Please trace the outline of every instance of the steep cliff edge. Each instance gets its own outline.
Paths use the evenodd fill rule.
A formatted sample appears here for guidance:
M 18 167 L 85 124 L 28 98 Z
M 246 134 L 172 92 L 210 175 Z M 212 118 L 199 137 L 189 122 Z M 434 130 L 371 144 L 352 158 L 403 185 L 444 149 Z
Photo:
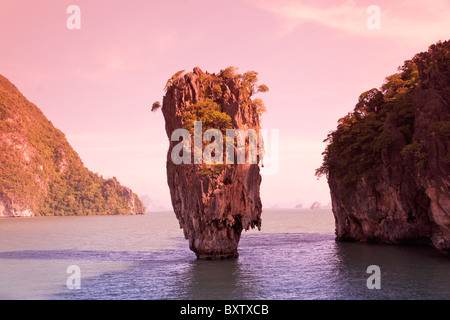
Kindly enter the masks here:
M 205 134 L 208 129 L 217 129 L 225 137 L 227 129 L 258 130 L 260 126 L 259 116 L 265 109 L 260 99 L 251 99 L 254 93 L 268 91 L 265 85 L 256 86 L 257 72 L 248 72 L 241 75 L 235 73 L 235 69 L 231 67 L 221 71 L 218 75 L 206 73 L 197 67 L 189 73 L 178 72 L 168 81 L 162 107 L 166 125 L 166 132 L 170 142 L 167 158 L 167 179 L 174 211 L 191 249 L 201 259 L 218 259 L 238 256 L 238 245 L 242 230 L 256 227 L 260 228 L 262 207 L 259 191 L 261 181 L 260 170 L 257 163 L 245 162 L 228 164 L 225 153 L 213 155 L 218 157 L 216 162 L 195 162 L 195 121 L 201 121 L 200 138 L 201 142 L 199 148 L 205 151 L 208 146 L 205 142 Z M 181 128 L 189 131 L 188 143 L 191 145 L 184 151 L 189 154 L 181 164 L 175 164 L 173 160 L 174 148 L 180 144 L 179 139 L 172 140 L 173 131 Z M 232 144 L 237 156 L 236 140 Z M 248 150 L 246 150 L 246 159 L 248 159 Z M 226 144 L 224 137 L 222 145 Z
M 326 174 L 330 188 L 335 219 L 337 240 L 373 241 L 393 244 L 422 243 L 430 244 L 440 249 L 450 250 L 450 41 L 431 45 L 428 51 L 418 54 L 399 68 L 399 72 L 386 78 L 386 83 L 379 89 L 372 89 L 362 94 L 353 112 L 340 119 L 337 129 L 326 138 L 329 143 L 324 153 L 324 161 L 322 167 L 317 170 L 317 175 Z
M 72 148 L 61 131 L 55 128 L 52 124 L 36 106 L 28 101 L 10 81 L 0 75 L 0 217 L 15 217 L 56 215 L 143 214 L 145 210 L 139 198 L 127 187 L 121 186 L 117 179 L 104 179 L 86 168 L 78 155 Z

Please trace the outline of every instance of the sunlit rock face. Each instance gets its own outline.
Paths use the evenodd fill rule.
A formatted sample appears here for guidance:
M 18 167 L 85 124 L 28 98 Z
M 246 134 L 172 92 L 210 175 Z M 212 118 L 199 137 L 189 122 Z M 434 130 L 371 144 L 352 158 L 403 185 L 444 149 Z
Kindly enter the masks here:
M 371 241 L 395 244 L 423 243 L 430 244 L 440 249 L 450 250 L 450 41 L 430 46 L 430 51 L 416 55 L 412 60 L 418 73 L 417 87 L 404 89 L 409 95 L 409 99 L 388 101 L 388 91 L 381 101 L 386 105 L 390 102 L 388 112 L 378 132 L 390 132 L 393 137 L 397 137 L 396 142 L 381 150 L 379 159 L 373 159 L 377 164 L 375 173 L 363 173 L 351 188 L 346 187 L 344 180 L 336 170 L 330 169 L 328 178 L 336 223 L 336 235 L 339 240 Z M 410 141 L 405 140 L 405 126 L 400 126 L 401 118 L 389 112 L 397 107 L 412 110 Z
M 260 169 L 257 163 L 225 164 L 186 163 L 174 164 L 172 157 L 173 148 L 181 142 L 171 140 L 172 133 L 177 129 L 189 127 L 187 122 L 192 120 L 188 113 L 203 114 L 201 101 L 207 101 L 217 108 L 217 119 L 226 119 L 225 123 L 232 129 L 259 129 L 259 115 L 256 109 L 251 106 L 251 99 L 243 88 L 242 80 L 234 77 L 221 77 L 205 73 L 197 67 L 191 73 L 181 74 L 173 77 L 163 99 L 162 110 L 165 120 L 166 132 L 169 139 L 169 147 L 167 157 L 167 179 L 174 211 L 191 249 L 199 259 L 220 259 L 238 256 L 238 245 L 242 231 L 261 226 L 261 216 L 262 206 L 260 198 L 260 188 L 261 180 Z M 194 144 L 194 137 L 192 137 L 192 151 Z

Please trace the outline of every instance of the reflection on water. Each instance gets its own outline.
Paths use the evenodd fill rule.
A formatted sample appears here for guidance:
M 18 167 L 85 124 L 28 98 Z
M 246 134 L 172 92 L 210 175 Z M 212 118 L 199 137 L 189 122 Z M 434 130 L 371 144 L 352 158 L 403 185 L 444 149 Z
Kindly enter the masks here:
M 336 253 L 340 258 L 340 263 L 336 265 L 337 277 L 336 287 L 340 289 L 342 298 L 348 296 L 348 292 L 352 292 L 350 298 L 379 299 L 450 299 L 450 258 L 432 248 L 426 247 L 393 246 L 377 244 L 355 243 L 340 243 L 336 244 Z M 360 274 L 360 270 L 365 271 L 369 265 L 378 265 L 381 270 L 381 290 L 367 290 L 365 284 L 369 274 Z
M 252 288 L 247 284 L 252 283 L 257 283 L 256 279 L 250 275 L 246 277 L 237 258 L 221 261 L 211 261 L 193 260 L 186 264 L 184 270 L 174 279 L 174 283 L 179 285 L 174 287 L 174 296 L 184 300 L 193 299 L 223 299 L 227 300 L 234 299 L 246 299 L 246 293 Z
M 0 258 L 4 261 L 9 259 L 27 261 L 44 260 L 59 261 L 57 260 L 77 261 L 82 271 L 87 262 L 95 261 L 126 263 L 127 267 L 114 270 L 107 270 L 82 279 L 82 290 L 68 290 L 62 282 L 56 293 L 52 293 L 46 298 L 55 299 L 222 299 L 230 300 L 235 299 L 450 299 L 450 274 L 449 259 L 431 248 L 421 247 L 402 247 L 355 243 L 336 243 L 332 234 L 252 234 L 243 236 L 240 248 L 240 258 L 218 261 L 206 261 L 196 260 L 191 252 L 185 248 L 183 239 L 179 239 L 179 247 L 174 249 L 154 252 L 57 250 L 51 251 L 21 251 L 0 253 Z M 366 269 L 372 263 L 381 267 L 381 290 L 369 290 L 366 285 L 367 276 Z
M 279 212 L 266 216 L 265 232 L 246 232 L 242 235 L 239 250 L 240 258 L 220 261 L 206 261 L 196 260 L 172 215 L 153 215 L 141 217 L 98 217 L 63 219 L 0 220 L 0 299 L 181 299 L 185 300 L 208 299 L 282 299 L 450 299 L 450 258 L 430 247 L 405 247 L 357 243 L 347 243 L 335 242 L 333 232 L 312 233 L 308 221 L 313 221 L 314 229 L 327 231 L 333 218 L 309 213 Z M 69 290 L 66 285 L 67 276 L 66 268 L 73 263 L 81 268 L 81 290 Z M 368 265 L 378 265 L 381 269 L 381 290 L 369 290 L 366 285 L 367 278 L 371 275 L 366 273 Z M 284 224 L 291 220 L 290 229 Z M 289 233 L 279 232 L 287 229 Z

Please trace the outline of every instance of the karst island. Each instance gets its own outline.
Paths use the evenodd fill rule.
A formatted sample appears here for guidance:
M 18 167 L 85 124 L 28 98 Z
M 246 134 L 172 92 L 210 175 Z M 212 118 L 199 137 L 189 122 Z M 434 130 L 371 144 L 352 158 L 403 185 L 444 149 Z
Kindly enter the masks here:
M 374 88 L 363 93 L 353 111 L 340 119 L 337 129 L 328 135 L 323 164 L 317 171 L 317 175 L 326 175 L 330 189 L 336 225 L 337 240 L 366 241 L 393 244 L 428 244 L 444 251 L 450 251 L 450 40 L 431 45 L 428 51 L 417 54 L 401 66 L 398 72 L 388 77 L 380 89 Z
M 266 85 L 258 83 L 257 72 L 251 70 L 240 75 L 235 67 L 229 67 L 212 74 L 203 71 L 198 66 L 191 72 L 178 71 L 167 81 L 162 105 L 156 101 L 153 110 L 161 106 L 165 121 L 165 129 L 170 142 L 167 157 L 167 179 L 174 211 L 191 249 L 199 259 L 218 259 L 238 257 L 238 245 L 242 231 L 254 228 L 260 229 L 262 206 L 260 196 L 260 186 L 262 179 L 260 174 L 263 152 L 262 140 L 259 136 L 260 116 L 266 110 L 262 100 L 255 96 L 268 90 Z
M 57 129 L 38 107 L 32 103 L 4 76 L 0 75 L 0 217 L 72 216 L 101 215 L 140 215 L 145 213 L 145 208 L 138 196 L 129 188 L 122 185 L 115 177 L 106 178 L 89 170 L 83 163 L 79 155 L 72 147 L 61 130 Z

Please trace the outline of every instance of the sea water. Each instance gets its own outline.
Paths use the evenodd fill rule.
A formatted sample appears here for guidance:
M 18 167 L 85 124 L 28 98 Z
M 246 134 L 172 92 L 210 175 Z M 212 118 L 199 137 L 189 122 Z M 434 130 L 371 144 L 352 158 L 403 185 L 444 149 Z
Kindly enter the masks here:
M 361 243 L 335 242 L 334 219 L 330 209 L 272 210 L 263 210 L 261 231 L 255 230 L 243 232 L 239 246 L 239 258 L 219 261 L 199 261 L 190 250 L 173 212 L 154 212 L 139 216 L 108 216 L 13 218 L 0 219 L 0 299 L 172 299 L 177 300 L 222 299 L 226 300 L 243 299 L 291 300 L 314 299 L 450 299 L 450 258 L 431 247 L 408 247 Z M 373 281 L 369 266 L 379 267 L 378 281 L 379 289 L 370 289 L 367 283 Z M 76 275 L 78 287 L 71 286 Z

